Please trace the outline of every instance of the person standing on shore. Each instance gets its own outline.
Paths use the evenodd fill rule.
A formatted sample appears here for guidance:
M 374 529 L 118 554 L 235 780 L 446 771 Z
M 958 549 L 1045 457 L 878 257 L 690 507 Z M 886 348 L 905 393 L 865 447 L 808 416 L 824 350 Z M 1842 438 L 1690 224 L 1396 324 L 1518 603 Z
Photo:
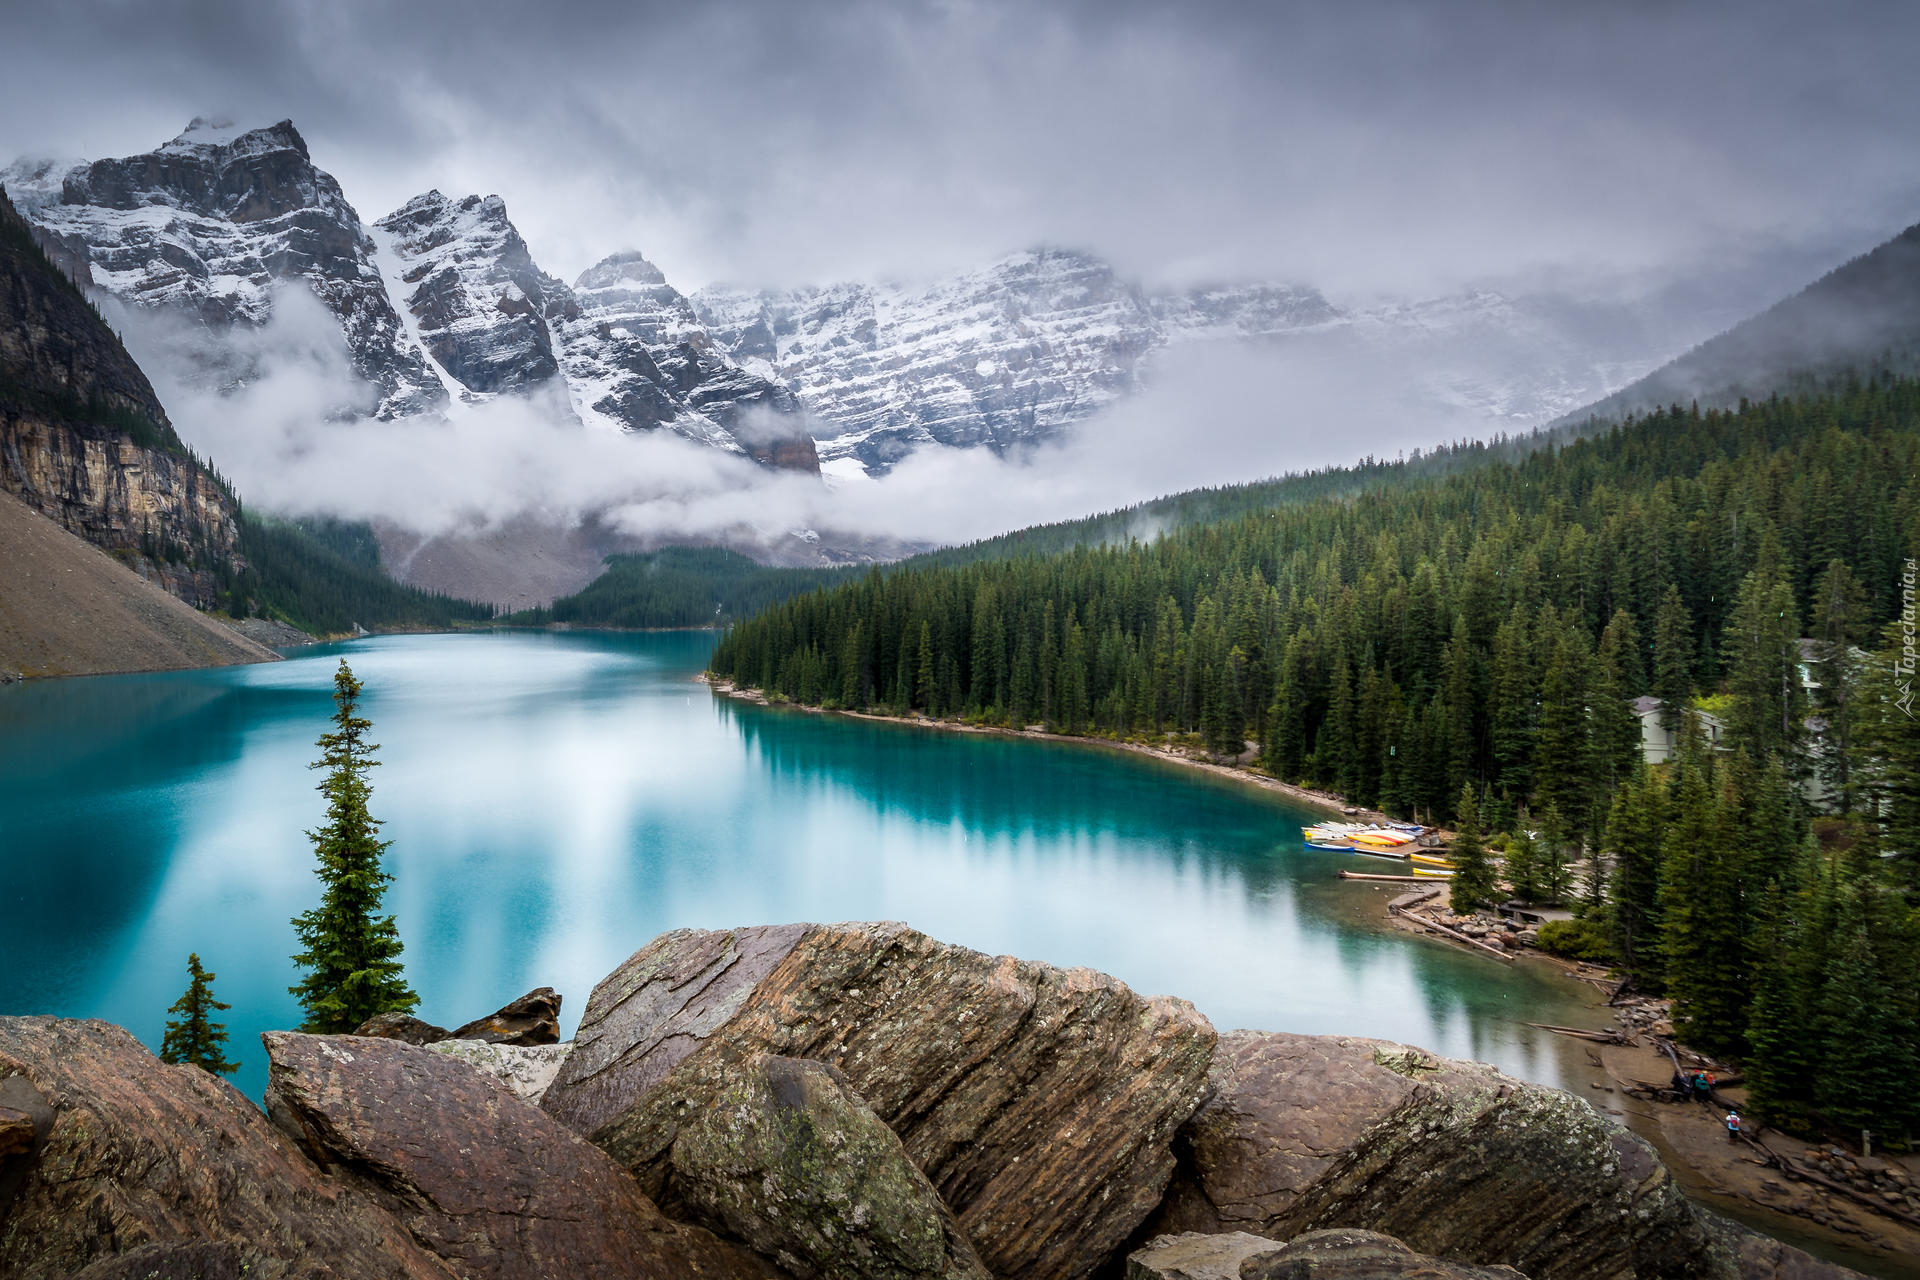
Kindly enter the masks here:
M 1724 1121 L 1730 1143 L 1737 1143 L 1741 1137 L 1742 1127 L 1742 1122 L 1737 1112 L 1729 1111 L 1726 1116 Z

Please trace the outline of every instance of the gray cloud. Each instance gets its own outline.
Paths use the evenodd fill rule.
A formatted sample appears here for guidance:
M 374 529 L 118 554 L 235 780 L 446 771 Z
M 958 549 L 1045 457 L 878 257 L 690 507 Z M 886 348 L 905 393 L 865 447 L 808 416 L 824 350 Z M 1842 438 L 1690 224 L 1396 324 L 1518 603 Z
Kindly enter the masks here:
M 1764 257 L 1787 245 L 1855 251 L 1917 215 L 1912 145 L 1920 114 L 1907 63 L 1920 41 L 1920 12 L 1905 4 L 1386 3 L 1340 5 L 1086 3 L 511 5 L 495 2 L 6 4 L 0 153 L 128 154 L 172 136 L 191 115 L 219 112 L 247 122 L 291 116 L 369 219 L 427 187 L 501 193 L 542 262 L 567 277 L 618 246 L 642 246 L 685 288 L 719 277 L 749 283 L 930 272 L 1037 242 L 1084 244 L 1149 279 L 1261 275 L 1309 280 L 1331 290 L 1428 292 L 1490 279 L 1638 286 L 1701 260 Z

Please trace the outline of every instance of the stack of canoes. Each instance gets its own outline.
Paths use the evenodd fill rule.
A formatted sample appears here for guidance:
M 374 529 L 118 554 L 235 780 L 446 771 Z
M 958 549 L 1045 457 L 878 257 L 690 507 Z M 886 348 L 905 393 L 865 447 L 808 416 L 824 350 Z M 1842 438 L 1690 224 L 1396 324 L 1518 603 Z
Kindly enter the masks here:
M 1361 855 L 1406 861 L 1416 876 L 1446 878 L 1453 874 L 1453 863 L 1439 853 L 1422 850 L 1416 841 L 1426 828 L 1406 823 L 1365 824 L 1340 822 L 1326 822 L 1303 828 L 1307 846 L 1314 849 L 1343 851 Z

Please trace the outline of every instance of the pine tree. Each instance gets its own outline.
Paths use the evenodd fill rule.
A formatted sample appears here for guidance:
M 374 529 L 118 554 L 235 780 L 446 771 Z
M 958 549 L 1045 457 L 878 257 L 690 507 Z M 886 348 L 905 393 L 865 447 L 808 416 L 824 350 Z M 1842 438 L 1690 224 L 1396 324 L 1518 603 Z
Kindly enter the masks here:
M 1693 623 L 1677 588 L 1670 583 L 1657 613 L 1655 623 L 1653 693 L 1662 703 L 1662 726 L 1671 734 L 1679 732 L 1681 717 L 1692 693 L 1694 656 Z
M 1455 837 L 1449 848 L 1449 856 L 1455 867 L 1450 886 L 1450 901 L 1454 910 L 1464 912 L 1490 906 L 1499 900 L 1498 886 L 1480 826 L 1478 803 L 1472 789 L 1464 787 L 1456 804 Z
M 213 998 L 211 985 L 217 975 L 204 971 L 198 953 L 191 953 L 188 961 L 189 987 L 167 1011 L 181 1016 L 167 1022 L 159 1058 L 170 1064 L 196 1066 L 214 1075 L 230 1075 L 238 1068 L 238 1063 L 223 1059 L 224 1047 L 229 1038 L 225 1025 L 211 1020 L 210 1013 L 227 1011 L 231 1006 Z
M 1643 761 L 1616 793 L 1606 824 L 1607 846 L 1614 864 L 1609 897 L 1612 932 L 1616 950 L 1628 968 L 1645 989 L 1658 989 L 1663 979 L 1659 944 L 1659 896 L 1661 857 L 1663 783 Z
M 1513 895 L 1518 900 L 1529 903 L 1541 903 L 1546 896 L 1541 877 L 1540 850 L 1532 832 L 1528 828 L 1529 816 L 1523 811 L 1519 816 L 1514 829 L 1508 839 L 1504 860 L 1506 879 Z
M 303 949 L 292 959 L 307 975 L 289 991 L 299 997 L 306 1015 L 300 1030 L 320 1034 L 348 1034 L 377 1013 L 410 1010 L 419 1000 L 403 977 L 402 946 L 394 917 L 377 915 L 392 877 L 383 870 L 381 860 L 390 843 L 376 839 L 380 824 L 367 809 L 370 786 L 365 773 L 379 763 L 371 758 L 378 746 L 366 740 L 372 722 L 356 714 L 362 687 L 343 658 L 335 674 L 333 730 L 317 739 L 323 757 L 311 767 L 328 771 L 318 788 L 328 801 L 326 823 L 308 835 L 314 847 L 322 889 L 321 904 L 292 921 Z

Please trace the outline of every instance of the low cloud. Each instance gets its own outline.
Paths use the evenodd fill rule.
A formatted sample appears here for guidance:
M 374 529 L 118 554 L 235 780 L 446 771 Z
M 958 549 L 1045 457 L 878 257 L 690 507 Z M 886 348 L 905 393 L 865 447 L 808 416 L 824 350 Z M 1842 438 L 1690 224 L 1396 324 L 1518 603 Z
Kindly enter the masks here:
M 540 401 L 506 397 L 454 408 L 445 418 L 384 421 L 346 416 L 372 399 L 351 372 L 335 321 L 311 295 L 298 287 L 281 290 L 270 325 L 222 339 L 230 355 L 211 365 L 200 330 L 154 313 L 121 311 L 115 318 L 144 367 L 158 371 L 161 395 L 184 438 L 235 482 L 249 505 L 275 513 L 383 520 L 424 536 L 481 534 L 524 519 L 565 528 L 589 519 L 643 541 L 712 541 L 771 550 L 796 548 L 795 534 L 815 530 L 824 544 L 883 548 L 964 542 L 1040 522 L 1072 518 L 1197 486 L 1233 483 L 1408 449 L 1445 437 L 1484 433 L 1487 419 L 1470 409 L 1435 403 L 1429 382 L 1408 371 L 1390 377 L 1364 343 L 1195 344 L 1164 351 L 1151 368 L 1147 390 L 1081 422 L 1056 440 L 1004 457 L 979 449 L 921 448 L 883 477 L 820 478 L 770 469 L 661 430 L 624 436 L 585 428 Z

